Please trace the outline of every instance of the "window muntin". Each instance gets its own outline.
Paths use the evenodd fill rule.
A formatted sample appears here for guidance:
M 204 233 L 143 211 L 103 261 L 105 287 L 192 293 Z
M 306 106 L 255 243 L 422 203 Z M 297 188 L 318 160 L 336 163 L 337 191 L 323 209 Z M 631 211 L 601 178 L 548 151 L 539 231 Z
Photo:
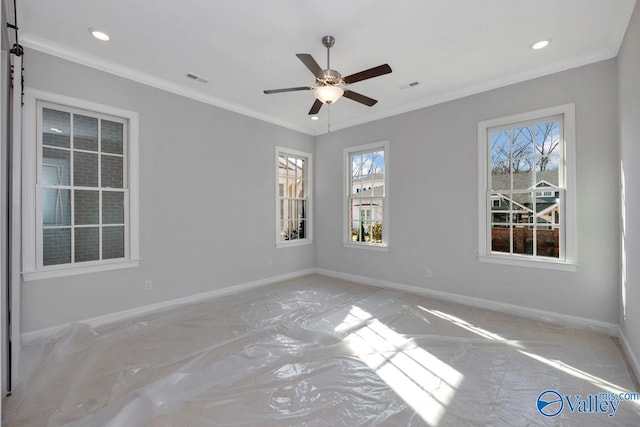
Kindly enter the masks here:
M 518 265 L 528 261 L 539 261 L 528 265 L 553 268 L 559 263 L 575 265 L 575 153 L 574 108 L 573 104 L 564 105 L 479 123 L 479 154 L 481 171 L 479 200 L 480 208 L 480 256 L 483 261 L 514 263 Z
M 47 267 L 128 258 L 128 251 L 126 235 L 129 225 L 125 202 L 128 198 L 126 158 L 127 148 L 128 120 L 45 102 L 37 102 L 37 109 L 37 214 L 37 268 L 42 269 Z
M 345 150 L 345 155 L 347 183 L 347 210 L 345 243 L 349 244 L 376 247 L 384 247 L 388 245 L 388 170 L 387 166 L 388 150 L 387 142 L 349 148 Z
M 310 205 L 310 181 L 311 155 L 309 154 L 283 148 L 276 148 L 277 173 L 276 200 L 277 229 L 276 242 L 278 246 L 311 242 Z

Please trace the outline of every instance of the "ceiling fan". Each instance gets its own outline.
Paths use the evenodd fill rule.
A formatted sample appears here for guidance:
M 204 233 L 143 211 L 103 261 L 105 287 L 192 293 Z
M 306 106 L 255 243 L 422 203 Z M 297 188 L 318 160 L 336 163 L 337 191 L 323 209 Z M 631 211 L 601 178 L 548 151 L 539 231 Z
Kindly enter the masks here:
M 322 105 L 325 104 L 329 105 L 335 102 L 342 96 L 371 107 L 378 101 L 361 94 L 344 88 L 353 83 L 387 74 L 393 72 L 389 64 L 385 64 L 372 68 L 344 77 L 337 71 L 330 68 L 330 48 L 335 44 L 335 37 L 328 35 L 322 38 L 322 43 L 327 49 L 327 67 L 324 71 L 310 54 L 296 54 L 297 58 L 314 74 L 316 81 L 316 86 L 305 86 L 268 90 L 264 90 L 264 94 L 270 94 L 295 91 L 314 90 L 314 94 L 316 98 L 308 114 L 313 115 L 318 114 Z

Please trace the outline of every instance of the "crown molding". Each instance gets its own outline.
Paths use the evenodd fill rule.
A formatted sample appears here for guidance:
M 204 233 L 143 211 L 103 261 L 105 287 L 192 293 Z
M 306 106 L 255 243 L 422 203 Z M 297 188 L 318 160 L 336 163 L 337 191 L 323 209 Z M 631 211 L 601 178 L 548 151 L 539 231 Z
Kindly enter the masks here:
M 617 56 L 617 52 L 607 49 L 601 49 L 585 55 L 570 58 L 561 62 L 543 66 L 522 72 L 507 75 L 478 84 L 468 86 L 434 95 L 423 99 L 417 102 L 383 110 L 368 117 L 332 123 L 331 132 L 398 115 L 477 94 L 538 78 L 575 68 L 610 59 Z M 317 129 L 316 137 L 328 132 Z
M 22 46 L 38 51 L 159 89 L 259 120 L 312 136 L 319 136 L 327 133 L 327 130 L 320 126 L 302 127 L 209 95 L 155 76 L 48 40 L 27 32 L 20 38 Z M 481 83 L 433 95 L 417 102 L 390 108 L 359 118 L 331 123 L 331 132 L 379 120 L 462 98 L 548 75 L 612 58 L 617 55 L 617 50 L 602 49 L 595 52 L 571 58 L 561 62 L 542 66 L 531 70 L 507 75 Z
M 280 120 L 251 109 L 199 92 L 188 87 L 171 82 L 167 80 L 87 53 L 51 41 L 30 33 L 20 34 L 20 43 L 24 47 L 57 57 L 149 86 L 220 108 L 272 124 L 283 127 L 302 133 L 313 136 L 314 132 L 309 128 L 304 128 L 285 121 Z

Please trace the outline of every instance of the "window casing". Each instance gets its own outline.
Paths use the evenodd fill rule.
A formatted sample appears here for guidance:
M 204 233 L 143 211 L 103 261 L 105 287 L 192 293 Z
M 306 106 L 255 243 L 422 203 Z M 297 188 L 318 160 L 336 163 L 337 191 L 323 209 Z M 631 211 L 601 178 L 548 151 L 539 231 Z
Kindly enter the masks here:
M 312 243 L 311 204 L 310 206 L 311 194 L 312 160 L 311 154 L 276 146 L 276 247 L 292 246 Z
M 478 124 L 479 185 L 479 256 L 482 261 L 565 270 L 575 270 L 575 116 L 573 104 L 569 104 L 482 122 Z
M 389 240 L 389 143 L 384 142 L 349 147 L 344 150 L 345 202 L 344 240 L 345 246 L 358 247 L 372 249 L 387 249 Z
M 137 114 L 131 112 L 45 92 L 27 90 L 24 114 L 23 177 L 23 278 L 30 280 L 137 266 L 139 257 L 138 228 Z

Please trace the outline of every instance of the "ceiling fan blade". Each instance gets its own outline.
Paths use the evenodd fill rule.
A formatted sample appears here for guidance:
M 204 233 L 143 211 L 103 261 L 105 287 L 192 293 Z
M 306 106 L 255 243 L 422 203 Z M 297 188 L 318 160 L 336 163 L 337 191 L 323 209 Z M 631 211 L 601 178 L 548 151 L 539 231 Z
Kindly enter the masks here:
M 311 115 L 319 114 L 318 113 L 323 104 L 320 100 L 316 99 L 310 110 L 308 114 Z
M 264 94 L 270 94 L 287 92 L 298 91 L 306 90 L 310 90 L 314 89 L 314 87 L 306 86 L 302 87 L 296 87 L 279 89 L 267 90 L 263 90 Z
M 360 81 L 367 79 L 373 78 L 382 75 L 387 74 L 392 72 L 391 68 L 388 64 L 384 64 L 379 66 L 369 69 L 347 76 L 343 78 L 343 81 L 348 84 L 354 83 Z
M 313 73 L 316 78 L 323 78 L 323 71 L 319 64 L 315 60 L 310 54 L 295 54 L 305 66 Z
M 350 90 L 345 90 L 343 96 L 357 102 L 361 103 L 370 107 L 376 104 L 378 101 L 376 100 L 361 94 Z

